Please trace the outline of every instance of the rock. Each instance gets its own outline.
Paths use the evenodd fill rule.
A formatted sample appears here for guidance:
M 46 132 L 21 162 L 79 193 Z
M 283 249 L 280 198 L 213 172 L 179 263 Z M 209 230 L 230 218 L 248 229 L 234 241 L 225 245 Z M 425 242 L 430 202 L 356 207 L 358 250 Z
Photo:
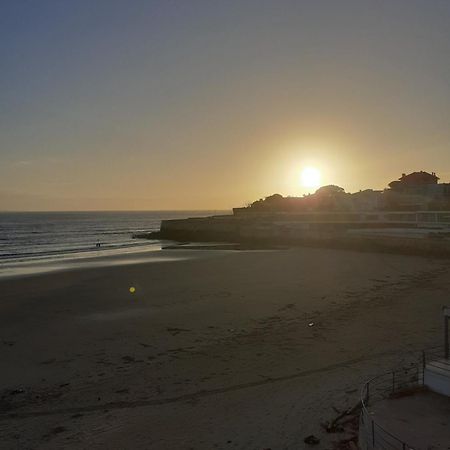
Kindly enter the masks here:
M 317 445 L 320 443 L 320 439 L 313 435 L 310 435 L 305 438 L 304 437 L 304 442 L 309 445 Z
M 9 392 L 9 395 L 15 396 L 14 395 L 22 394 L 26 391 L 22 388 L 17 388 L 19 389 L 15 389 Z

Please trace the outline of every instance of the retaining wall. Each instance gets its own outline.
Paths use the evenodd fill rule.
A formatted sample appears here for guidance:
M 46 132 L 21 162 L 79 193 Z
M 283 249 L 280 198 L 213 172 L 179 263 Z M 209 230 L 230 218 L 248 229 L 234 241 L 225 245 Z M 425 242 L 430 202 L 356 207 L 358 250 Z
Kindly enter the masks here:
M 402 253 L 425 254 L 450 256 L 450 238 L 434 234 L 410 237 L 399 233 L 395 236 L 385 236 L 351 233 L 350 230 L 365 228 L 374 228 L 374 223 L 341 222 L 337 223 L 305 223 L 288 220 L 263 220 L 259 218 L 239 218 L 235 216 L 214 216 L 213 217 L 170 220 L 163 221 L 161 227 L 161 238 L 182 241 L 210 241 L 244 243 L 275 244 L 295 244 L 309 246 L 321 246 L 398 252 Z M 405 228 L 404 224 L 390 223 L 377 223 L 377 228 L 383 227 L 390 228 L 396 227 Z

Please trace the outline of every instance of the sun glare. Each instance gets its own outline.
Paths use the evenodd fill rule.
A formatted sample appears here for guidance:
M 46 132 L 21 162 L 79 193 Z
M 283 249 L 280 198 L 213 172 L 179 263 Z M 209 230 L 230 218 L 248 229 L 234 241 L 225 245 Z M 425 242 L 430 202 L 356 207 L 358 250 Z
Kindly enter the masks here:
M 311 167 L 307 167 L 302 170 L 301 175 L 301 183 L 303 187 L 310 188 L 315 188 L 319 187 L 320 183 L 320 173 L 318 169 Z

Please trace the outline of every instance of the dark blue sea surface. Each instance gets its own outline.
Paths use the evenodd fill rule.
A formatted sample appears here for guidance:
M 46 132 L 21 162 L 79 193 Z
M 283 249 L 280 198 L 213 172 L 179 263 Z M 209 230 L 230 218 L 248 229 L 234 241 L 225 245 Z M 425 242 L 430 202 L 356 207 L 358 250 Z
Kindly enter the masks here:
M 217 213 L 217 211 L 154 211 L 134 212 L 62 212 L 0 213 L 0 263 L 68 258 L 92 257 L 98 254 L 104 255 L 149 249 L 153 246 L 160 245 L 158 241 L 144 240 L 131 238 L 134 233 L 159 230 L 161 220 L 169 219 L 206 216 Z

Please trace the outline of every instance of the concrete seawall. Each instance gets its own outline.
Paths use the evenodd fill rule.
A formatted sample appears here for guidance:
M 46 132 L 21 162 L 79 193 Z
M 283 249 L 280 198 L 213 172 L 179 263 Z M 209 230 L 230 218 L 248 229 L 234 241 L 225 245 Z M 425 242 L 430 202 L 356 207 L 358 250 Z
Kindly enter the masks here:
M 255 217 L 242 217 L 229 215 L 176 220 L 166 220 L 162 222 L 160 236 L 165 239 L 182 241 L 211 242 L 229 242 L 245 244 L 266 245 L 291 245 L 316 246 L 404 253 L 443 256 L 450 256 L 450 229 L 446 232 L 437 232 L 432 229 L 422 229 L 418 223 L 380 223 L 358 222 L 317 222 L 303 223 L 296 220 L 282 220 L 278 217 L 267 218 Z M 392 235 L 385 235 L 378 233 L 384 229 L 397 231 Z

